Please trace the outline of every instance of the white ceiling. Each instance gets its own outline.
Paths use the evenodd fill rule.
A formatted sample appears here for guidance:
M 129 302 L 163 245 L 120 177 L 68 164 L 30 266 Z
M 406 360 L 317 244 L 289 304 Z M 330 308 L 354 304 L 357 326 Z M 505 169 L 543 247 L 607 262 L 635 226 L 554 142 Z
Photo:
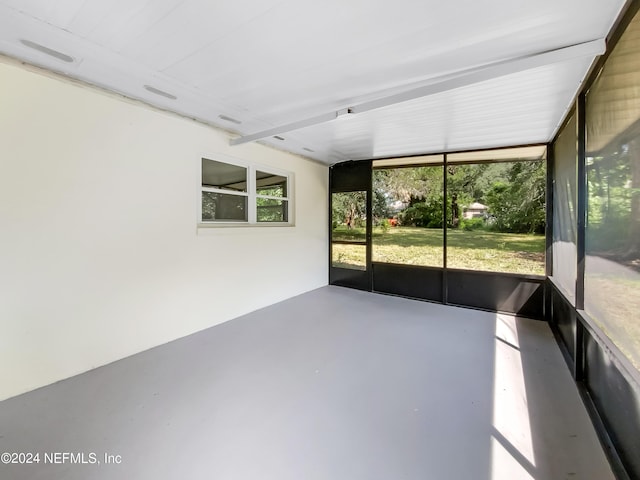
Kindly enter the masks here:
M 244 135 L 248 135 L 336 111 L 406 91 L 499 62 L 506 62 L 606 37 L 625 0 L 459 0 L 455 2 L 427 0 L 0 0 L 0 52 Z M 550 140 L 595 56 L 566 57 L 531 69 L 504 74 L 432 95 L 290 131 L 278 131 L 281 141 L 269 135 L 263 142 L 328 163 L 344 160 L 545 142 Z M 23 39 L 71 56 L 75 61 L 69 63 L 23 45 Z M 145 84 L 175 96 L 175 100 L 149 92 Z M 241 125 L 220 119 L 220 115 L 238 119 Z

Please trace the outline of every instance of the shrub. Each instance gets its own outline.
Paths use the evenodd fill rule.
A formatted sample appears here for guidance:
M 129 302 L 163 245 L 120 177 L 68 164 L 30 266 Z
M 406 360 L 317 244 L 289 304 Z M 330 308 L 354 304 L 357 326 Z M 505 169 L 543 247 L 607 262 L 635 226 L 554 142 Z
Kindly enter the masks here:
M 483 218 L 478 218 L 464 219 L 464 218 L 460 220 L 460 228 L 465 231 L 473 231 L 477 230 L 484 229 L 486 225 Z
M 443 214 L 442 199 L 435 198 L 427 202 L 422 202 L 416 203 L 403 211 L 400 215 L 400 220 L 402 224 L 420 227 L 437 228 L 441 228 L 443 223 Z

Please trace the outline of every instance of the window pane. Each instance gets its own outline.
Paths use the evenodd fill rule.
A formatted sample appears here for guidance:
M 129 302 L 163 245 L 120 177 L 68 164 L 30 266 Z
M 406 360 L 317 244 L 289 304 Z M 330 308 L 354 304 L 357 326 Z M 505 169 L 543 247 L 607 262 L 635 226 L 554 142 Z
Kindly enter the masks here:
M 242 192 L 247 192 L 247 168 L 238 166 L 202 158 L 202 186 L 227 190 Z
M 256 171 L 256 193 L 259 195 L 278 197 L 287 197 L 287 178 L 283 176 L 271 174 L 266 172 Z
M 417 167 L 373 169 L 373 211 L 374 223 L 372 245 L 372 259 L 376 262 L 443 267 L 443 166 L 421 166 Z
M 288 222 L 288 202 L 285 200 L 268 199 L 262 198 L 256 198 L 257 208 L 257 222 Z
M 344 244 L 332 244 L 332 266 L 335 267 L 359 270 L 366 270 L 366 245 Z
M 447 165 L 447 267 L 454 268 L 511 273 L 544 275 L 545 227 L 545 201 L 546 167 L 543 161 L 531 162 L 518 162 L 490 163 L 466 165 Z
M 202 192 L 202 221 L 247 221 L 247 197 L 239 195 L 235 195 L 207 192 Z
M 362 191 L 356 192 L 332 193 L 332 240 L 351 241 L 364 243 L 366 240 L 366 192 Z
M 639 370 L 640 368 L 640 321 L 637 316 L 640 309 L 640 126 L 640 54 L 640 14 L 637 13 L 609 57 L 600 75 L 588 93 L 586 106 L 587 144 L 587 174 L 588 188 L 585 271 L 585 310 Z
M 553 260 L 552 275 L 555 282 L 571 302 L 574 302 L 577 271 L 577 250 L 576 246 L 577 236 L 577 146 L 576 121 L 573 115 L 560 134 L 554 146 L 554 178 L 553 193 L 554 197 L 553 208 Z

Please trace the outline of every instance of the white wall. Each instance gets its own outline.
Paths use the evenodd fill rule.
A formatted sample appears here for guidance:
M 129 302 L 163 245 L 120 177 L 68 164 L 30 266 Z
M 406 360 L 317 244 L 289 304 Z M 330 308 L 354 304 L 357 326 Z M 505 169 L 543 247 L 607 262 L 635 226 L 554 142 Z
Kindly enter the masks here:
M 200 330 L 289 297 L 321 286 L 327 283 L 328 168 L 305 159 L 255 144 L 230 147 L 225 132 L 164 112 L 3 59 L 0 63 L 0 399 L 13 396 Z M 199 197 L 200 159 L 203 153 L 214 159 L 218 153 L 295 172 L 295 227 L 263 227 L 196 230 Z

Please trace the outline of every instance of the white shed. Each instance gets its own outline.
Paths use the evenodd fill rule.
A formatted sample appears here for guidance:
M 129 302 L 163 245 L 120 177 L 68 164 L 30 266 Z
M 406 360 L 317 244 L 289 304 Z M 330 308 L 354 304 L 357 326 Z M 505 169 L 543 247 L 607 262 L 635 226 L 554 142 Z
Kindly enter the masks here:
M 474 202 L 464 209 L 463 218 L 467 219 L 478 218 L 483 218 L 487 215 L 488 207 L 478 202 Z

